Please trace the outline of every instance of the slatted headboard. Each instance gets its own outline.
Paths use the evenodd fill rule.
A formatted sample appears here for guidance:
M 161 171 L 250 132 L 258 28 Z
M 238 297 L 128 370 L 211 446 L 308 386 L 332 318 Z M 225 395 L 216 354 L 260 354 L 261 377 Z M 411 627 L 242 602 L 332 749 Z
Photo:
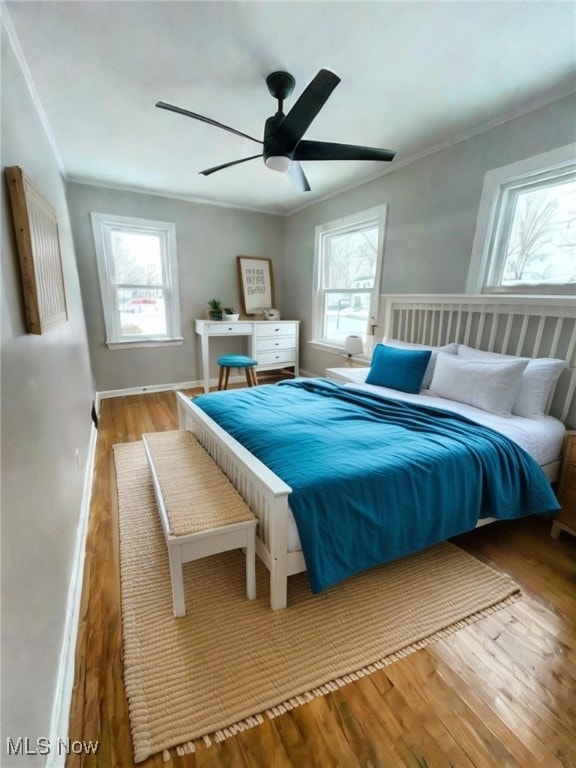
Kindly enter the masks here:
M 533 358 L 542 357 L 554 357 L 566 360 L 567 365 L 550 399 L 548 411 L 571 427 L 576 426 L 576 297 L 551 297 L 464 295 L 381 295 L 380 300 L 381 336 L 431 345 L 443 345 L 453 341 L 488 351 Z

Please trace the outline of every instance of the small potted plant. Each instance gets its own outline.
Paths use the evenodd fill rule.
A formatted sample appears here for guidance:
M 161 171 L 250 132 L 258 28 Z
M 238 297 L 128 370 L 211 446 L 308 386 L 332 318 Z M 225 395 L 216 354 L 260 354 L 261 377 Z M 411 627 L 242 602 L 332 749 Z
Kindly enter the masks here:
M 234 322 L 239 319 L 239 315 L 233 307 L 227 307 L 223 309 L 223 315 L 222 320 L 229 322 Z
M 223 310 L 222 302 L 218 299 L 210 299 L 208 302 L 209 312 L 209 316 L 211 320 L 222 320 Z

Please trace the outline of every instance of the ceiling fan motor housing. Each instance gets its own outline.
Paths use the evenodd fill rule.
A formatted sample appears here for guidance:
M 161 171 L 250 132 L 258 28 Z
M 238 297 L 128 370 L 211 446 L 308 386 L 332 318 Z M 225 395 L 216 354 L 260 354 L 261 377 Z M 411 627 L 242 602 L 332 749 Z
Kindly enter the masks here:
M 278 127 L 283 121 L 285 116 L 281 111 L 266 120 L 264 131 L 263 144 L 263 158 L 266 165 L 269 158 L 281 156 L 288 157 L 292 159 L 290 155 L 287 155 L 284 141 L 280 141 L 275 137 L 275 133 Z
M 275 71 L 267 76 L 266 81 L 267 86 L 270 93 L 274 98 L 281 102 L 290 96 L 294 89 L 295 85 L 295 79 L 289 73 L 282 71 Z
M 292 158 L 291 154 L 287 154 L 284 141 L 274 140 L 274 133 L 285 118 L 283 111 L 283 103 L 293 92 L 295 85 L 295 80 L 292 75 L 284 71 L 275 71 L 267 76 L 266 82 L 269 92 L 278 102 L 278 108 L 277 113 L 266 120 L 263 141 L 263 157 L 265 165 L 273 170 L 286 171 L 290 165 Z

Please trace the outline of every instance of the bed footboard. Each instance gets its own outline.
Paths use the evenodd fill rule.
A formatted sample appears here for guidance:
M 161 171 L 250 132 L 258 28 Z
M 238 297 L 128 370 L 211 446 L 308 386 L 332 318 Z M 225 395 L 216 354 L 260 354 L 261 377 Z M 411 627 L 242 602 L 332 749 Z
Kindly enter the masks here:
M 180 429 L 191 431 L 230 480 L 258 519 L 256 551 L 270 572 L 270 603 L 273 610 L 285 608 L 287 603 L 287 576 L 304 569 L 301 554 L 287 552 L 288 528 L 288 497 L 292 489 L 224 430 L 186 396 L 177 391 L 177 404 Z

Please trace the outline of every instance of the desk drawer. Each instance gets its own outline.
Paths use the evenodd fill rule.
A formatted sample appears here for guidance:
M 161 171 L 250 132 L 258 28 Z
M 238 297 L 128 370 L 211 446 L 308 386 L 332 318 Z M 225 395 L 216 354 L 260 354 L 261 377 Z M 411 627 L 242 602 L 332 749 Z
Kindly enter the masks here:
M 295 341 L 294 337 L 286 336 L 281 336 L 272 338 L 268 337 L 256 338 L 256 353 L 258 354 L 283 349 L 295 349 Z
M 295 349 L 291 349 L 289 350 L 281 350 L 262 353 L 257 355 L 258 365 L 261 366 L 284 365 L 295 365 Z
M 252 327 L 250 323 L 234 322 L 226 322 L 223 321 L 219 322 L 215 322 L 210 324 L 208 328 L 208 335 L 251 335 Z
M 297 333 L 297 323 L 279 323 L 277 324 L 272 322 L 270 323 L 258 323 L 256 326 L 256 337 L 264 337 L 287 336 L 295 337 Z

